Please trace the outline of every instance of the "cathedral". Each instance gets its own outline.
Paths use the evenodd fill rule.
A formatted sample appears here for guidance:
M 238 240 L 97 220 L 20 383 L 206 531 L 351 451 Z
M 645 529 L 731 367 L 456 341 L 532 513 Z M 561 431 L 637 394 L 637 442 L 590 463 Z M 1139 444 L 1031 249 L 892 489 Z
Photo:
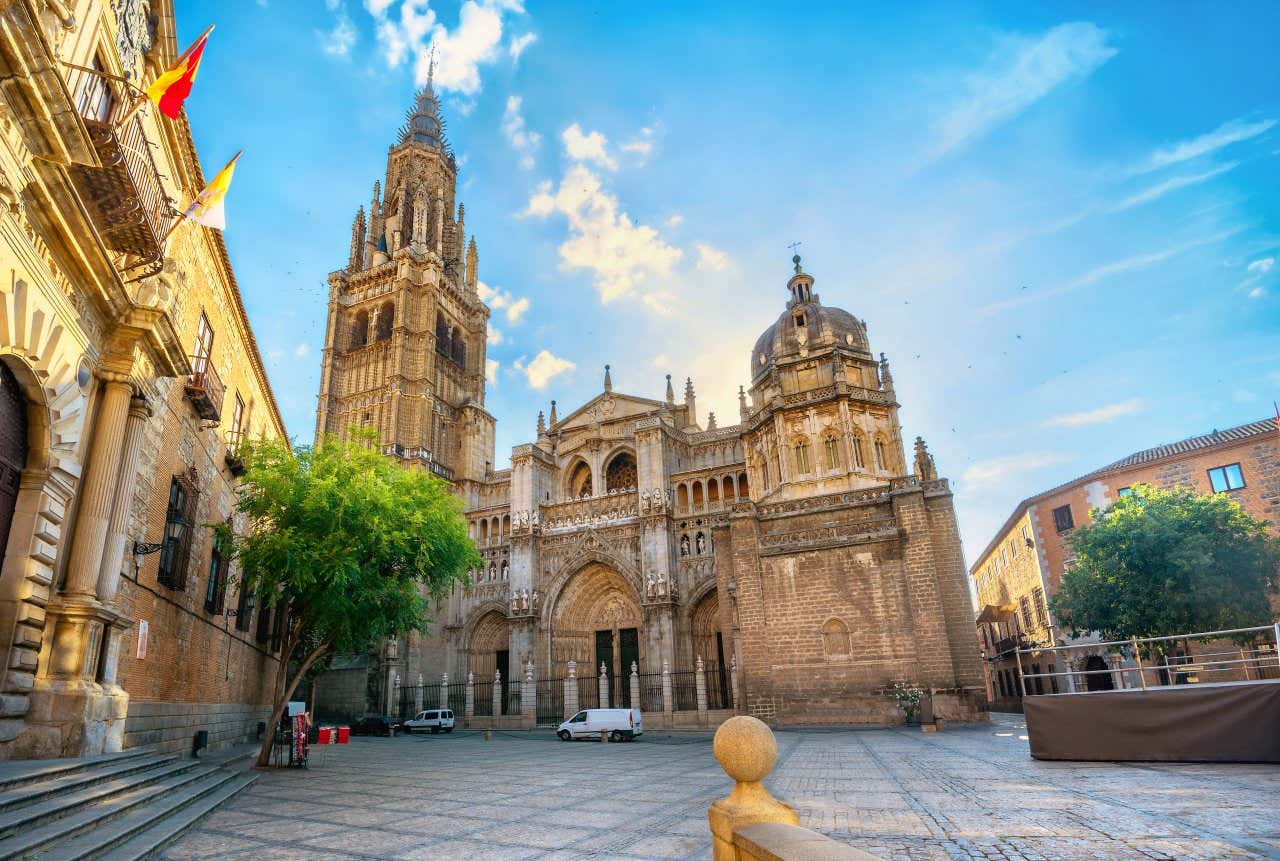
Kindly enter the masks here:
M 535 439 L 512 448 L 510 468 L 495 469 L 495 418 L 484 408 L 488 309 L 477 293 L 478 252 L 455 197 L 457 169 L 430 81 L 417 97 L 368 206 L 355 215 L 347 267 L 332 273 L 316 433 L 342 435 L 355 426 L 376 428 L 386 456 L 410 468 L 426 468 L 453 484 L 485 563 L 438 606 L 431 632 L 385 644 L 379 654 L 345 659 L 319 682 L 321 710 L 337 711 L 345 690 L 350 711 L 396 710 L 394 689 L 474 681 L 477 715 L 491 694 L 498 710 L 509 680 L 536 680 L 538 722 L 563 720 L 565 680 L 580 676 L 601 705 L 638 705 L 660 717 L 659 678 L 669 712 L 748 713 L 775 724 L 896 723 L 902 719 L 891 689 L 899 682 L 931 691 L 935 716 L 957 720 L 981 719 L 985 708 L 979 653 L 952 497 L 922 439 L 904 444 L 889 363 L 872 353 L 864 320 L 822 303 L 798 256 L 785 286 L 785 307 L 754 343 L 736 425 L 718 426 L 712 414 L 702 423 L 691 381 L 678 399 L 668 376 L 664 400 L 615 392 L 606 365 L 601 393 L 579 407 L 540 415 Z

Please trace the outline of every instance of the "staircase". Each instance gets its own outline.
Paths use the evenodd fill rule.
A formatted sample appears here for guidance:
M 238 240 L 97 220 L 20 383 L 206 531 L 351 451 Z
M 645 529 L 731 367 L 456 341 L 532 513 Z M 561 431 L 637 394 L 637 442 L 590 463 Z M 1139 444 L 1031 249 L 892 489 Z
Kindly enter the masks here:
M 172 754 L 160 755 L 143 748 L 121 753 L 45 763 L 0 772 L 0 861 L 98 859 L 105 861 L 134 861 L 155 853 L 212 810 L 257 779 L 255 774 Z

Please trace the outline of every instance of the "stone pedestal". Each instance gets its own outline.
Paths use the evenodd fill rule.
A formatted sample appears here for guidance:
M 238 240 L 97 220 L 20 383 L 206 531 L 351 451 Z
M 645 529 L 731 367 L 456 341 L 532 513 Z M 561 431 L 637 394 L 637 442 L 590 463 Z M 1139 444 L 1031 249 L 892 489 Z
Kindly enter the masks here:
M 640 684 L 636 662 L 632 662 L 629 683 L 629 687 L 631 708 L 640 709 Z
M 708 699 L 704 663 L 702 658 L 699 655 L 696 660 L 695 677 L 697 709 L 700 719 L 705 720 L 708 709 Z
M 610 708 L 610 695 L 609 683 L 605 664 L 601 662 L 599 673 L 598 685 L 599 705 L 600 708 Z
M 663 711 L 667 718 L 669 726 L 674 706 L 673 688 L 672 683 L 669 663 L 665 658 L 662 667 L 662 676 L 661 680 L 662 688 L 662 705 Z
M 492 694 L 492 716 L 495 723 L 499 720 L 503 712 L 502 680 L 500 670 L 495 670 Z
M 568 669 L 567 676 L 564 682 L 564 719 L 569 719 L 579 711 L 578 681 L 576 675 L 577 661 L 570 660 L 567 665 Z
M 474 673 L 468 672 L 465 691 L 464 712 L 464 717 L 468 726 L 474 717 Z

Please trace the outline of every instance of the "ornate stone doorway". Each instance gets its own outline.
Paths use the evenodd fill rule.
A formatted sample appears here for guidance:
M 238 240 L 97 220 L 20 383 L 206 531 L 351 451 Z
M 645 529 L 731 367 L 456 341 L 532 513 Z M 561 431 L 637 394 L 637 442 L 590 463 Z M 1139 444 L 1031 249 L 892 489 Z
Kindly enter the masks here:
M 639 632 L 642 622 L 640 606 L 633 589 L 623 576 L 611 567 L 598 563 L 590 563 L 575 573 L 558 597 L 552 610 L 549 635 L 549 676 L 563 676 L 569 659 L 577 663 L 579 677 L 597 676 L 603 662 L 616 705 L 629 705 L 629 676 L 632 662 L 640 665 Z

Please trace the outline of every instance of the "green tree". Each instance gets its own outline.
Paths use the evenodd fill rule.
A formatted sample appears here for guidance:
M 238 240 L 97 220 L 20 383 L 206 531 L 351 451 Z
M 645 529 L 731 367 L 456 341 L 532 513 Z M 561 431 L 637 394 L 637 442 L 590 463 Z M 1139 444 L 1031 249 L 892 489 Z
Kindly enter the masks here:
M 258 441 L 243 448 L 246 471 L 241 480 L 237 508 L 253 526 L 246 535 L 234 535 L 228 526 L 216 526 L 240 563 L 240 588 L 258 594 L 260 605 L 283 613 L 281 658 L 272 690 L 275 705 L 257 764 L 268 764 L 273 732 L 300 681 L 335 653 L 361 652 L 384 639 L 427 627 L 430 606 L 480 561 L 458 501 L 445 482 L 425 471 L 404 469 L 379 454 L 375 436 L 369 432 L 346 442 L 330 436 L 316 446 L 291 448 L 285 441 Z
M 1097 630 L 1108 640 L 1241 628 L 1266 624 L 1272 616 L 1268 595 L 1275 590 L 1280 561 L 1280 540 L 1268 531 L 1268 522 L 1252 517 L 1224 493 L 1202 496 L 1186 490 L 1165 490 L 1138 484 L 1109 508 L 1091 510 L 1092 523 L 1078 528 L 1068 540 L 1075 557 L 1051 603 L 1058 620 L 1075 635 Z

